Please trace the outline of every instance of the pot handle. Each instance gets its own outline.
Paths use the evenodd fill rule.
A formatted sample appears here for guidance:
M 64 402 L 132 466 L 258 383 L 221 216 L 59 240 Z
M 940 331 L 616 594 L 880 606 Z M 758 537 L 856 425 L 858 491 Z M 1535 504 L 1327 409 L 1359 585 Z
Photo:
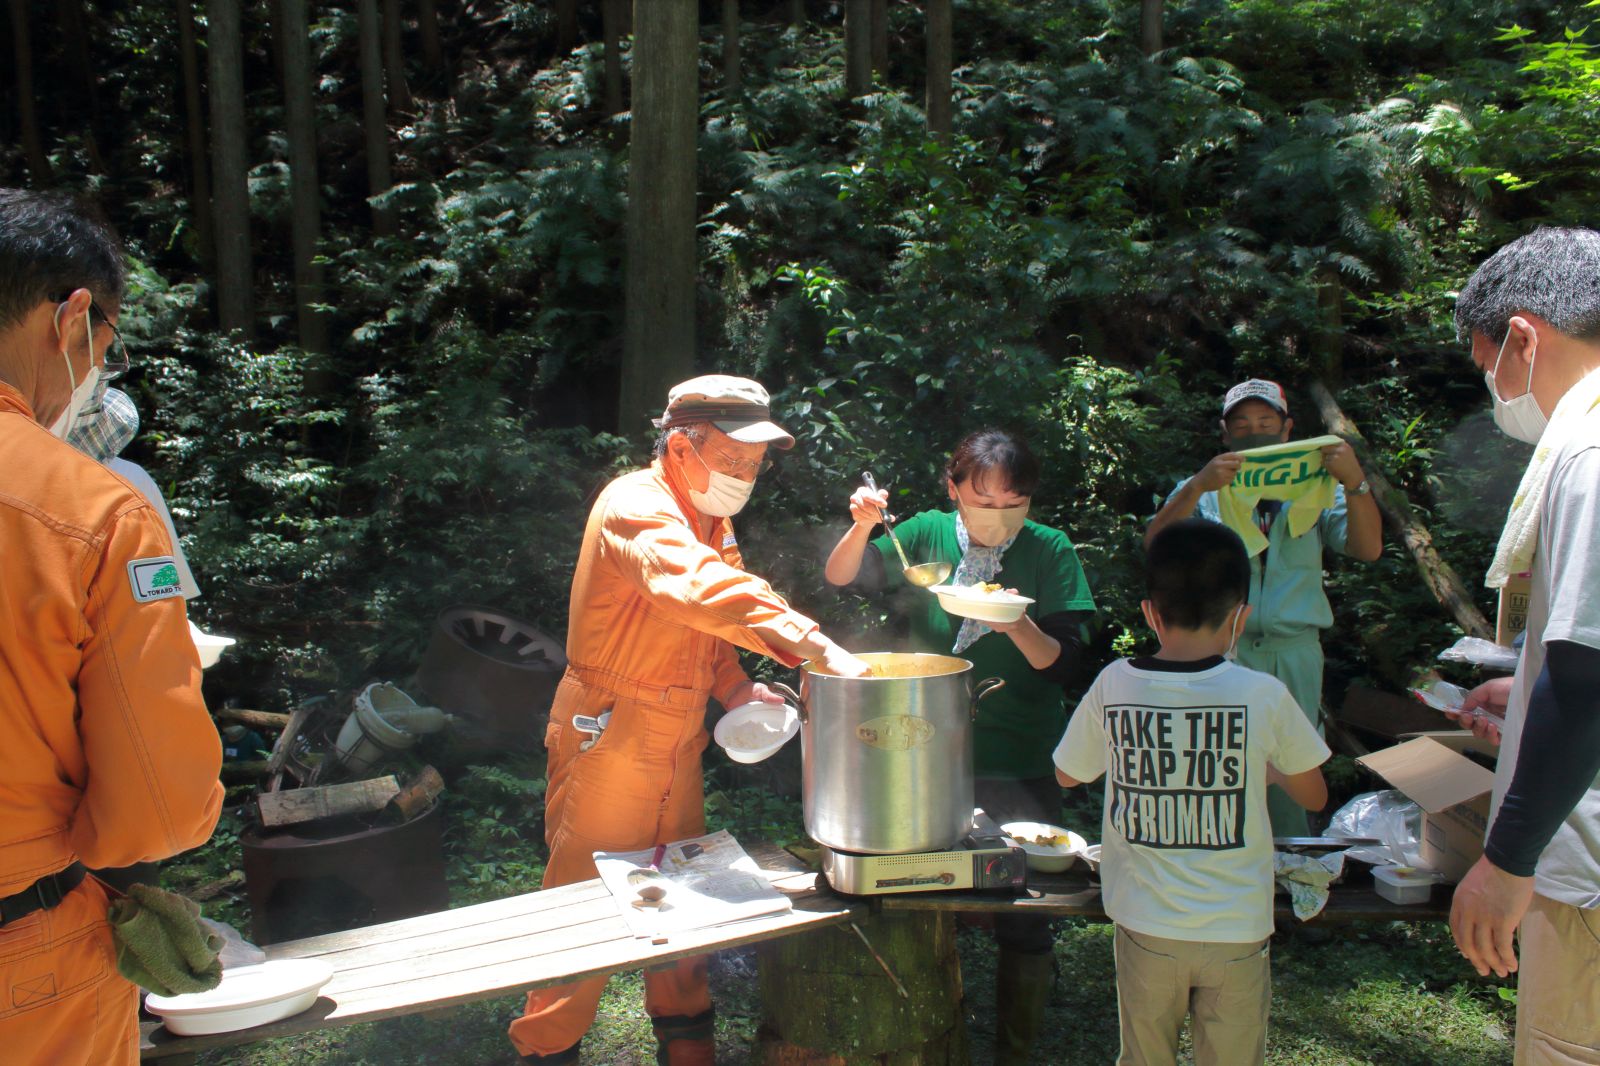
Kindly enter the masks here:
M 802 723 L 807 723 L 809 719 L 808 711 L 800 696 L 788 685 L 776 682 L 767 682 L 767 687 L 785 697 L 796 709 L 799 718 Z
M 975 721 L 979 702 L 989 695 L 1005 686 L 1006 682 L 998 677 L 990 677 L 978 682 L 974 689 L 970 712 L 970 716 Z

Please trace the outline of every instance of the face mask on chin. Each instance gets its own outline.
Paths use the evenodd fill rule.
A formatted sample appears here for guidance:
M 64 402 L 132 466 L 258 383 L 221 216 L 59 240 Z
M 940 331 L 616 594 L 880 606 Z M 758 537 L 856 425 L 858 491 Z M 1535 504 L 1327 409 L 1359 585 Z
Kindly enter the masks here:
M 1512 438 L 1530 444 L 1538 444 L 1549 421 L 1538 405 L 1531 391 L 1533 367 L 1537 354 L 1537 332 L 1534 332 L 1534 353 L 1530 358 L 1525 393 L 1509 401 L 1501 399 L 1496 383 L 1495 377 L 1512 333 L 1509 327 L 1500 347 L 1493 370 L 1484 374 L 1485 382 L 1493 402 L 1493 420 L 1498 428 Z
M 100 368 L 92 364 L 93 356 L 92 327 L 88 309 L 85 308 L 84 319 L 91 360 L 91 366 L 82 382 L 76 382 L 69 352 L 63 352 L 72 389 L 65 408 L 48 429 L 51 434 L 64 441 L 70 432 L 77 424 L 80 416 L 96 397 L 100 376 Z
M 747 482 L 710 468 L 691 445 L 691 450 L 709 476 L 708 488 L 703 492 L 690 487 L 688 491 L 691 502 L 700 513 L 713 517 L 730 517 L 740 512 L 747 503 L 753 491 L 754 481 Z

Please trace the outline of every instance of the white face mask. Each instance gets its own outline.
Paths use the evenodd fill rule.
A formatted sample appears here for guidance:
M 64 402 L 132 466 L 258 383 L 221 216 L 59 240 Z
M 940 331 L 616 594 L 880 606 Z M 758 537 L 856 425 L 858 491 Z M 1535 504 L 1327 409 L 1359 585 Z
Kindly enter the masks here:
M 698 451 L 691 446 L 691 450 L 710 476 L 707 491 L 701 492 L 690 487 L 688 491 L 692 504 L 703 514 L 715 517 L 729 517 L 737 514 L 743 509 L 753 492 L 754 481 L 746 481 L 712 469 L 700 457 Z
M 76 382 L 69 352 L 62 352 L 66 361 L 69 380 L 73 387 L 65 408 L 49 428 L 50 433 L 60 439 L 65 440 L 78 421 L 80 415 L 95 397 L 100 376 L 100 367 L 93 365 L 93 335 L 89 312 L 86 307 L 84 317 L 91 361 L 91 366 L 82 382 Z M 56 327 L 59 334 L 59 320 Z
M 1530 358 L 1526 392 L 1509 401 L 1501 399 L 1496 385 L 1495 376 L 1512 333 L 1509 327 L 1498 353 L 1494 369 L 1483 376 L 1493 401 L 1493 420 L 1500 430 L 1513 438 L 1529 444 L 1537 444 L 1549 422 L 1531 392 L 1533 365 L 1537 355 L 1537 332 L 1534 333 L 1535 352 Z
M 1245 605 L 1241 604 L 1236 610 L 1233 620 L 1230 626 L 1230 640 L 1228 648 L 1224 655 L 1228 660 L 1236 660 L 1238 640 L 1242 632 L 1242 619 Z

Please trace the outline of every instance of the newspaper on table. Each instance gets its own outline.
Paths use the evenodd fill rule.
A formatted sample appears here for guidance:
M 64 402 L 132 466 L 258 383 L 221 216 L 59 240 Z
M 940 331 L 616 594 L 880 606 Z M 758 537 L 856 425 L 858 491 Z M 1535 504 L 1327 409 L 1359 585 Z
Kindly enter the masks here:
M 711 927 L 793 909 L 790 899 L 776 890 L 731 834 L 725 831 L 668 843 L 657 866 L 664 879 L 654 882 L 666 889 L 659 906 L 635 907 L 639 886 L 628 879 L 631 872 L 649 869 L 655 849 L 613 853 L 595 852 L 594 857 L 599 876 L 617 902 L 624 919 L 637 937 L 658 937 L 677 931 Z

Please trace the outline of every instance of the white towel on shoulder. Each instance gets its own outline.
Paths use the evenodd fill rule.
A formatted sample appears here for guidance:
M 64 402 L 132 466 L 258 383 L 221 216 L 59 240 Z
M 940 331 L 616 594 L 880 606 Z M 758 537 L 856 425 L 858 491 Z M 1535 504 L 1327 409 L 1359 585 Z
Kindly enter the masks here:
M 1485 585 L 1491 588 L 1502 588 L 1511 577 L 1531 570 L 1538 538 L 1543 502 L 1553 468 L 1552 460 L 1575 435 L 1583 423 L 1600 403 L 1600 369 L 1590 373 L 1567 391 L 1556 407 L 1525 471 L 1512 502 L 1494 557 L 1485 579 Z

